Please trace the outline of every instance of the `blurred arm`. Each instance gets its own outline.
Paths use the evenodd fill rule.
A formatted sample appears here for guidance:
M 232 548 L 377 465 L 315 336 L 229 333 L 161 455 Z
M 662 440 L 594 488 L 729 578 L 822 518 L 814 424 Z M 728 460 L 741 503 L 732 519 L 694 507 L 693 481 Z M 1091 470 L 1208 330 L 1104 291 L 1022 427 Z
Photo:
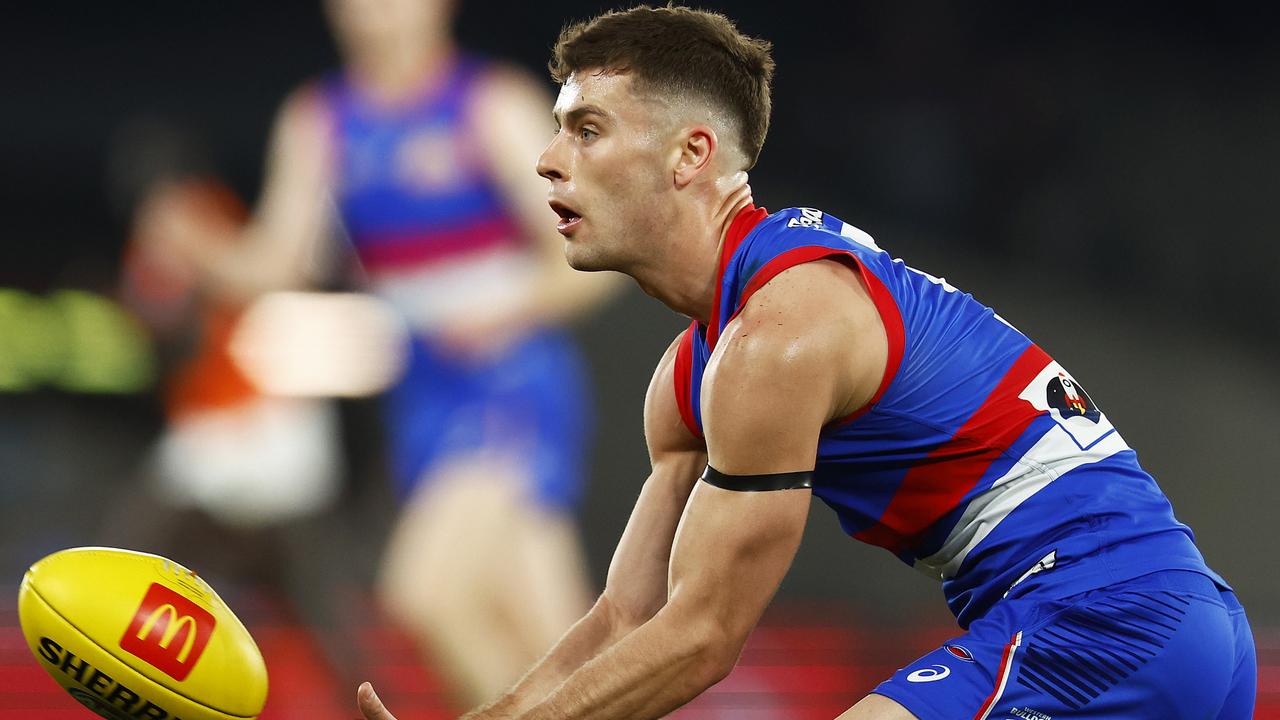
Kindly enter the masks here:
M 535 173 L 537 158 L 555 131 L 549 111 L 552 101 L 529 76 L 511 69 L 499 68 L 489 73 L 477 92 L 471 109 L 472 123 L 490 168 L 516 215 L 522 229 L 535 247 L 539 264 L 539 275 L 531 301 L 521 308 L 518 323 L 531 324 L 569 320 L 584 314 L 618 291 L 623 286 L 620 274 L 576 272 L 569 267 L 564 256 L 564 238 L 556 231 L 557 215 L 547 204 L 548 184 Z
M 266 291 L 296 287 L 305 282 L 309 262 L 316 257 L 329 222 L 328 193 L 331 148 L 327 117 L 315 90 L 302 89 L 288 98 L 278 115 L 269 148 L 262 195 L 250 221 L 237 233 L 229 235 L 227 227 L 211 223 L 177 202 L 162 200 L 143 210 L 144 222 L 151 226 L 153 236 L 161 239 L 168 251 L 176 253 L 192 266 L 199 280 L 216 294 L 236 300 L 247 300 Z
M 589 611 L 529 673 L 508 694 L 468 718 L 499 718 L 518 717 L 542 700 L 587 661 L 612 646 L 657 613 L 666 602 L 668 565 L 676 528 L 692 488 L 706 461 L 704 446 L 683 425 L 674 401 L 673 368 L 677 338 L 660 361 L 647 392 L 645 408 L 645 429 L 652 467 L 612 559 L 604 592 Z

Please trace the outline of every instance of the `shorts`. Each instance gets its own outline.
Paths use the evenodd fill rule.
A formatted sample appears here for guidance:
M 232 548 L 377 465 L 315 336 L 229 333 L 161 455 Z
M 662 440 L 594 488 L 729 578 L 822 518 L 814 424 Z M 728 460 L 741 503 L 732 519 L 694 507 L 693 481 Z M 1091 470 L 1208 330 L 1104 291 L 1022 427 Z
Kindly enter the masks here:
M 529 499 L 544 509 L 567 512 L 574 510 L 582 495 L 590 414 L 587 370 L 568 333 L 544 329 L 518 341 L 493 357 L 471 358 L 455 355 L 415 337 L 404 376 L 387 394 L 384 411 L 392 474 L 398 497 L 404 500 L 431 479 L 433 470 L 449 460 L 475 453 L 495 453 L 514 459 L 527 469 Z
M 900 703 L 922 720 L 991 719 L 1052 720 L 1066 718 L 1120 718 L 1248 720 L 1252 715 L 1258 681 L 1254 641 L 1243 609 L 1231 590 L 1218 586 L 1208 577 L 1191 571 L 1161 571 L 1098 589 L 1058 599 L 1039 597 L 1035 593 L 999 602 L 960 636 L 904 668 L 873 691 Z

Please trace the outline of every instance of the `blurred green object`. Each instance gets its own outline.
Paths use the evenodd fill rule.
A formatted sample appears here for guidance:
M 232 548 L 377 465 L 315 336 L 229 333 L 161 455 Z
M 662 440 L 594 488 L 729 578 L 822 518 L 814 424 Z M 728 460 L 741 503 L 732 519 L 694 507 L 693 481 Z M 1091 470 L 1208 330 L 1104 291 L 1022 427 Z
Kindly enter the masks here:
M 0 289 L 0 390 L 15 392 L 34 390 L 60 371 L 65 340 L 62 336 L 62 324 L 56 316 L 56 312 L 42 299 L 18 290 Z
M 112 300 L 86 291 L 60 290 L 45 299 L 19 290 L 0 289 L 0 392 L 28 392 L 47 385 L 71 392 L 98 394 L 126 394 L 142 392 L 154 386 L 156 373 L 154 355 L 147 335 L 135 319 Z

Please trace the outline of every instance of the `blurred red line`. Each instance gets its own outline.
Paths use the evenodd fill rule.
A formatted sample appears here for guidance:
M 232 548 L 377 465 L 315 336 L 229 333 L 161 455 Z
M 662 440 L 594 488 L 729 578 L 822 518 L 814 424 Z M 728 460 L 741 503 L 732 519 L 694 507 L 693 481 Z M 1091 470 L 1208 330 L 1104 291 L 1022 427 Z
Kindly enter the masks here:
M 379 665 L 372 669 L 379 679 L 379 684 L 400 693 L 425 694 L 443 694 L 445 691 L 439 680 L 426 671 L 420 664 L 411 665 Z
M 1253 632 L 1258 649 L 1280 649 L 1280 627 L 1265 627 L 1255 627 Z
M 1280 695 L 1280 666 L 1266 665 L 1259 667 L 1258 680 L 1258 691 L 1260 695 Z
M 740 667 L 714 688 L 712 692 L 728 692 L 744 694 L 817 693 L 854 691 L 862 686 L 861 680 L 866 674 L 857 666 L 793 665 L 795 666 L 769 666 Z
M 25 652 L 28 648 L 20 627 L 0 627 L 0 652 L 6 652 L 20 648 Z
M 738 668 L 720 684 L 672 717 L 682 720 L 832 720 L 901 665 L 958 634 L 955 628 L 945 624 L 904 627 L 832 624 L 837 614 L 800 613 L 769 618 L 752 634 Z M 272 675 L 271 697 L 262 720 L 349 720 L 355 716 L 354 704 L 347 701 L 348 693 L 335 691 L 333 673 L 307 626 L 271 622 L 249 625 L 268 659 Z M 445 720 L 457 716 L 448 711 L 448 698 L 435 668 L 422 662 L 416 646 L 406 634 L 388 624 L 380 614 L 369 613 L 358 624 L 356 653 L 400 720 Z M 56 685 L 31 657 L 11 606 L 0 620 L 0 720 L 81 720 L 89 715 Z M 1259 692 L 1255 719 L 1280 720 L 1280 627 L 1261 627 L 1256 633 L 1259 662 Z M 807 624 L 811 618 L 823 624 Z
M 811 626 L 805 627 L 791 627 L 761 626 L 750 635 L 749 645 L 757 648 L 812 649 L 846 649 L 858 646 L 857 634 L 847 628 Z
M 799 664 L 814 665 L 827 665 L 831 666 L 842 665 L 881 666 L 892 664 L 887 662 L 869 662 L 866 657 L 861 657 L 857 654 L 846 651 L 834 650 L 764 650 L 748 647 L 742 654 L 738 664 L 742 666 L 783 666 Z
M 81 714 L 81 719 L 86 711 L 74 700 L 70 696 L 60 690 L 56 692 L 7 692 L 0 693 L 0 712 L 13 711 L 39 711 L 38 717 L 44 718 L 48 710 L 75 709 Z
M 824 707 L 801 708 L 787 707 L 685 707 L 671 715 L 672 720 L 830 720 L 851 707 L 832 705 Z
M 18 666 L 6 665 L 0 665 L 0 693 L 23 692 L 29 692 L 44 690 L 47 684 L 48 693 L 60 693 L 58 686 L 50 679 L 45 671 L 38 665 L 33 660 L 31 664 Z

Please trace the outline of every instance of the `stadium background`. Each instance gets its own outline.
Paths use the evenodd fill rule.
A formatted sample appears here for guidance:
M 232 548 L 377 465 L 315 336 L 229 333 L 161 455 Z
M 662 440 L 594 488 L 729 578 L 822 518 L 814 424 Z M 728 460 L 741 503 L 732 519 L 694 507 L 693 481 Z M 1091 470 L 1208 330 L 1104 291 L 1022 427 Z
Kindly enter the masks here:
M 1280 266 L 1280 9 L 1262 4 L 1204 6 L 989 3 L 980 6 L 915 0 L 901 3 L 718 3 L 746 32 L 771 38 L 778 63 L 773 126 L 751 184 L 768 207 L 818 206 L 871 232 L 888 250 L 986 300 L 1071 369 L 1124 434 L 1193 528 L 1210 563 L 1234 583 L 1255 624 L 1263 666 L 1258 717 L 1280 717 L 1280 538 L 1273 519 L 1280 504 L 1280 427 L 1273 418 L 1280 395 L 1280 302 L 1273 293 Z M 0 717 L 81 717 L 29 660 L 16 632 L 13 602 L 23 568 L 46 552 L 102 539 L 105 505 L 136 490 L 137 468 L 161 421 L 144 365 L 123 365 L 118 378 L 68 378 L 53 328 L 77 290 L 112 297 L 126 224 L 107 199 L 105 157 L 114 132 L 134 118 L 156 115 L 183 124 L 208 141 L 216 166 L 246 199 L 256 192 L 267 129 L 279 99 L 299 82 L 332 66 L 336 57 L 315 2 L 33 3 L 7 10 L 2 39 L 0 334 Z M 951 631 L 937 586 L 886 555 L 843 539 L 832 515 L 816 504 L 804 546 L 740 672 L 689 717 L 820 717 Z M 431 670 L 415 667 L 404 641 L 380 623 L 365 594 L 391 506 L 382 482 L 373 400 L 343 402 L 349 477 L 340 508 L 268 542 L 324 551 L 289 579 L 311 589 L 315 606 L 292 612 L 274 594 L 236 580 L 233 603 L 257 627 L 273 671 L 273 698 L 265 717 L 350 717 L 349 674 L 381 676 L 410 717 L 434 717 Z M 579 329 L 595 369 L 598 422 L 593 477 L 582 519 L 594 575 L 599 581 L 646 468 L 639 409 L 651 366 L 683 321 L 634 291 Z M 527 3 L 505 0 L 463 3 L 457 28 L 464 45 L 539 70 L 562 22 L 606 8 L 597 2 Z M 89 329 L 79 336 L 85 348 L 114 341 Z

